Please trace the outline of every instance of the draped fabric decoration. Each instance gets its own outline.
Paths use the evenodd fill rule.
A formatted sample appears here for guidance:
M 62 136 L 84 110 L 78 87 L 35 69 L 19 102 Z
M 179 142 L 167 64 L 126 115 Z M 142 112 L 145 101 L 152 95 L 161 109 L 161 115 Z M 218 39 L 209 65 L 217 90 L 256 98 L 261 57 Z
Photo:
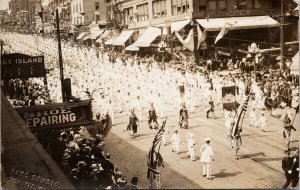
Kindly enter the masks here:
M 218 35 L 215 40 L 215 44 L 228 33 L 229 29 L 234 25 L 230 23 L 225 23 L 223 27 Z
M 197 49 L 199 49 L 201 45 L 206 46 L 206 42 L 207 34 L 206 30 L 205 30 L 202 32 L 199 26 L 200 25 L 197 25 L 197 29 L 198 39 Z
M 194 33 L 192 28 L 189 32 L 189 33 L 185 40 L 183 40 L 183 39 L 177 31 L 175 31 L 175 34 L 178 39 L 183 45 L 186 48 L 191 51 L 195 50 L 194 49 Z

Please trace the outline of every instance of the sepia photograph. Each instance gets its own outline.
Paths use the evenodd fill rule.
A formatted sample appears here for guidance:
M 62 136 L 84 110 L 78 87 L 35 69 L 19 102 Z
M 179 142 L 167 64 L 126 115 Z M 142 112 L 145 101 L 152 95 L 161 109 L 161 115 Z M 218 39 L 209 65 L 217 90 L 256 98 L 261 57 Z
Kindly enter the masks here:
M 120 189 L 299 189 L 299 20 L 299 0 L 0 0 L 1 92 L 1 148 L 1 170 L 0 189 L 8 190 L 55 189 L 77 190 Z

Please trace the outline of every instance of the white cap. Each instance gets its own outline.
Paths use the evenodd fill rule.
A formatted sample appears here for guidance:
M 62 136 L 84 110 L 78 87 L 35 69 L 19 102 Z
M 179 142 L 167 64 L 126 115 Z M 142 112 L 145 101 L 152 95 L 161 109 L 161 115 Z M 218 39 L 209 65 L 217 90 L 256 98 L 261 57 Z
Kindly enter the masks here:
M 208 136 L 206 139 L 205 137 L 205 141 L 210 141 L 211 140 Z

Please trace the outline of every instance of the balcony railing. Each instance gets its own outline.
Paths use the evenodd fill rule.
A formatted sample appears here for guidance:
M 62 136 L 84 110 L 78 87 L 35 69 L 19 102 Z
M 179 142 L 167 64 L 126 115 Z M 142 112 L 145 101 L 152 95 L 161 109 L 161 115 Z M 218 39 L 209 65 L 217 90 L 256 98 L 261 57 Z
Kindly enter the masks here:
M 247 10 L 233 10 L 215 11 L 207 11 L 193 12 L 193 17 L 196 18 L 206 18 L 207 16 L 210 18 L 224 17 L 241 16 L 258 16 L 262 15 L 277 16 L 280 14 L 280 9 L 249 9 Z

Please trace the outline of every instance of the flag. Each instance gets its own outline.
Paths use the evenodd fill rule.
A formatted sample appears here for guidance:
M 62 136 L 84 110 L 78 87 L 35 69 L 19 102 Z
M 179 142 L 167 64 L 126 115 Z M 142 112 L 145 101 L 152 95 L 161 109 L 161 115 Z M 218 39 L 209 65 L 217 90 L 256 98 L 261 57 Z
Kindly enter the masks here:
M 241 131 L 239 131 L 241 128 L 242 124 L 241 119 L 243 119 L 245 115 L 247 108 L 250 97 L 250 95 L 248 95 L 246 100 L 243 105 L 239 108 L 238 115 L 236 119 L 232 130 L 231 133 L 232 139 L 236 134 L 237 133 Z
M 230 27 L 234 25 L 233 24 L 227 23 L 226 22 L 218 35 L 215 40 L 215 44 L 228 33 Z
M 192 28 L 189 32 L 189 33 L 185 40 L 183 40 L 183 39 L 177 31 L 175 31 L 175 34 L 178 39 L 183 45 L 186 48 L 191 51 L 195 50 L 194 49 L 194 35 L 193 30 Z
M 198 50 L 201 44 L 206 45 L 206 40 L 205 42 L 207 35 L 207 33 L 205 29 L 203 32 L 202 32 L 198 24 L 197 27 L 198 41 L 197 48 Z
M 160 173 L 158 169 L 161 165 L 162 166 L 164 167 L 163 163 L 163 159 L 159 151 L 163 134 L 165 130 L 165 128 L 166 120 L 164 120 L 161 127 L 160 128 L 153 140 L 152 145 L 149 151 L 147 163 L 148 167 L 147 177 L 148 179 L 153 178 L 155 178 L 155 175 L 151 175 L 151 173 L 157 174 L 161 174 Z M 156 148 L 157 147 L 159 148 Z

